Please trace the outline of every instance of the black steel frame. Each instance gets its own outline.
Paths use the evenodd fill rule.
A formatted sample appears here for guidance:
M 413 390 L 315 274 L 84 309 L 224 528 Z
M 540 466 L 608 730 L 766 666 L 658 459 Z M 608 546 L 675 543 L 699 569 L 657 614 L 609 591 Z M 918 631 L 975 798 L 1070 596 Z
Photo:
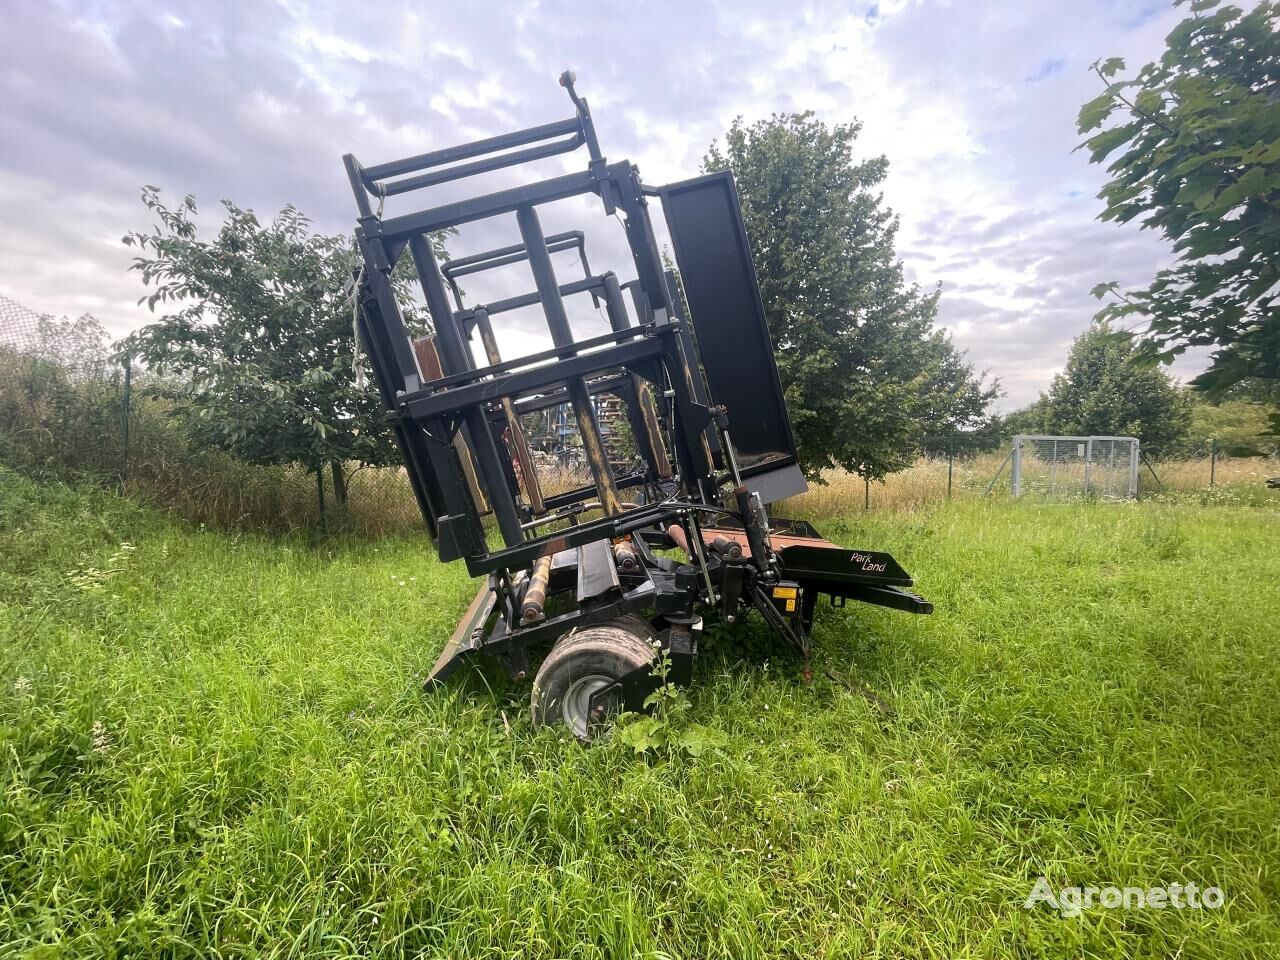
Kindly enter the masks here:
M 357 242 L 365 264 L 362 281 L 362 330 L 383 394 L 418 502 L 444 560 L 464 558 L 472 575 L 521 566 L 553 547 L 571 546 L 607 535 L 624 536 L 640 519 L 653 523 L 653 508 L 624 510 L 606 461 L 586 381 L 620 370 L 656 387 L 676 464 L 675 479 L 681 496 L 701 499 L 715 493 L 715 467 L 703 438 L 711 416 L 694 391 L 694 377 L 653 232 L 638 171 L 630 162 L 607 163 L 600 152 L 588 105 L 573 92 L 571 78 L 564 79 L 577 111 L 570 119 L 389 163 L 365 166 L 348 153 L 344 160 L 359 212 Z M 534 397 L 553 387 L 573 406 L 604 518 L 572 530 L 529 536 L 486 412 L 496 402 Z M 599 195 L 606 213 L 621 214 L 637 275 L 632 293 L 641 323 L 630 326 L 616 275 L 591 275 L 581 233 L 544 235 L 537 210 L 540 205 L 582 194 Z M 575 150 L 585 145 L 590 156 L 587 170 L 394 217 L 380 217 L 381 199 Z M 540 303 L 555 347 L 537 356 L 477 368 L 466 340 L 478 317 Z M 444 378 L 426 382 L 414 356 L 389 275 L 406 250 L 412 258 L 433 323 Z M 432 232 L 503 214 L 516 215 L 523 243 L 440 264 L 427 238 Z M 458 277 L 518 262 L 528 262 L 536 290 L 528 295 L 464 309 Z M 505 546 L 489 553 L 478 513 L 456 464 L 451 442 L 462 429 Z M 587 291 L 604 301 L 614 329 L 609 336 L 575 343 L 569 328 L 563 297 Z M 563 285 L 556 278 L 549 254 L 574 247 L 581 253 L 585 278 Z M 554 356 L 558 363 L 529 366 Z M 652 455 L 648 458 L 652 474 L 659 473 Z M 451 306 L 446 289 L 451 286 L 456 307 Z M 615 345 L 584 353 L 608 341 Z

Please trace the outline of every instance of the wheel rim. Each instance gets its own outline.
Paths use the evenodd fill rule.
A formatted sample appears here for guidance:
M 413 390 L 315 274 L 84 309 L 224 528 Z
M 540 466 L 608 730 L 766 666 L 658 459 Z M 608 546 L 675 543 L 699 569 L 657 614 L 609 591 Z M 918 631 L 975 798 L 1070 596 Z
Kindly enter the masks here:
M 591 715 L 591 697 L 614 682 L 612 678 L 597 674 L 589 674 L 575 679 L 566 692 L 562 708 L 562 717 L 578 738 L 586 739 L 593 719 Z

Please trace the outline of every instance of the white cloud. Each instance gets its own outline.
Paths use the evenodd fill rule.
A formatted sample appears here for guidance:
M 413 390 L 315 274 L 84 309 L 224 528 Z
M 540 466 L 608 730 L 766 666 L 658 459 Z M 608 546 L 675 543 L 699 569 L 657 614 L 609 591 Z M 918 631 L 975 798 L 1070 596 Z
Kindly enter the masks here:
M 137 4 L 107 1 L 90 7 L 28 4 L 10 12 L 0 48 L 6 96 L 0 104 L 0 216 L 0 292 L 47 312 L 75 314 L 90 308 L 119 333 L 147 320 L 120 236 L 147 223 L 136 197 L 139 184 L 155 182 L 174 194 L 195 193 L 207 210 L 224 196 L 267 213 L 294 202 L 328 232 L 350 229 L 353 208 L 339 157 L 347 150 L 374 162 L 569 115 L 555 75 L 574 66 L 609 157 L 636 160 L 651 183 L 692 176 L 706 147 L 733 119 L 812 107 L 828 122 L 862 121 L 861 148 L 891 160 L 884 196 L 900 216 L 899 251 L 912 278 L 925 285 L 944 283 L 941 318 L 978 366 L 1002 377 L 1011 407 L 1035 398 L 1097 306 L 1087 292 L 1100 279 L 1142 283 L 1168 255 L 1157 238 L 1094 221 L 1103 173 L 1073 152 L 1075 111 L 1095 90 L 1086 65 L 1101 56 L 1122 55 L 1137 64 L 1156 55 L 1176 14 L 1163 3 L 1035 0 L 776 3 L 474 3 L 431 10 L 398 0 L 266 4 L 252 0 L 175 3 L 163 14 Z M 459 253 L 510 240 L 510 225 L 498 223 L 464 231 Z M 601 219 L 589 238 L 594 260 L 622 252 L 615 225 Z M 544 212 L 548 231 L 569 226 L 581 204 Z M 538 341 L 536 316 L 511 321 L 530 343 Z M 501 296 L 521 281 L 510 277 L 493 289 Z M 577 159 L 547 162 L 554 173 Z

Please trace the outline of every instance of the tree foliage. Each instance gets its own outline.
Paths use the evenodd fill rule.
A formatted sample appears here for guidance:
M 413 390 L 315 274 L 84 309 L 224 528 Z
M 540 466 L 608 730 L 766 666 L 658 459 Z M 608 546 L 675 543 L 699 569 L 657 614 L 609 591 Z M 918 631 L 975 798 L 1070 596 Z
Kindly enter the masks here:
M 1037 400 L 997 418 L 993 431 L 999 435 L 1002 442 L 1006 443 L 1014 436 L 1020 434 L 1036 434 L 1053 433 L 1048 412 L 1049 400 L 1047 394 L 1041 393 Z
M 939 292 L 925 293 L 906 282 L 893 248 L 897 222 L 877 191 L 888 170 L 885 157 L 856 161 L 853 152 L 859 124 L 826 125 L 807 113 L 780 115 L 749 125 L 737 119 L 722 142 L 711 145 L 702 163 L 705 171 L 732 169 L 736 179 L 783 386 L 804 469 L 810 476 L 835 465 L 875 479 L 909 464 L 926 435 L 953 431 L 979 423 L 997 388 L 977 377 L 947 335 L 933 328 Z
M 123 414 L 122 369 L 109 362 L 109 338 L 101 323 L 88 313 L 74 320 L 43 315 L 10 316 L 11 327 L 0 342 L 0 461 L 38 473 L 120 480 L 124 466 L 120 442 Z
M 1137 436 L 1145 451 L 1156 457 L 1172 453 L 1187 434 L 1190 423 L 1190 402 L 1184 391 L 1179 390 L 1161 368 L 1133 362 L 1135 348 L 1132 339 L 1114 332 L 1104 326 L 1092 327 L 1074 341 L 1064 370 L 1055 377 L 1048 394 L 1026 411 L 1018 413 L 1020 428 L 1049 434 Z
M 1280 437 L 1275 433 L 1272 423 L 1273 409 L 1262 403 L 1244 399 L 1234 399 L 1215 403 L 1193 400 L 1189 440 L 1201 444 L 1210 439 L 1217 441 L 1219 449 L 1232 456 L 1254 456 L 1273 455 L 1280 450 Z
M 1135 318 L 1144 329 L 1142 355 L 1169 361 L 1190 346 L 1216 346 L 1212 367 L 1192 383 L 1215 392 L 1247 378 L 1280 380 L 1280 314 L 1277 310 L 1280 275 L 1280 14 L 1280 2 L 1264 0 L 1247 12 L 1218 0 L 1174 0 L 1192 12 L 1168 35 L 1166 52 L 1131 78 L 1121 78 L 1125 62 L 1115 57 L 1093 65 L 1106 89 L 1080 109 L 1079 124 L 1092 163 L 1109 162 L 1110 179 L 1099 196 L 1107 203 L 1100 218 L 1124 223 L 1136 219 L 1170 239 L 1179 259 L 1174 267 L 1160 271 L 1146 289 L 1121 292 L 1117 283 L 1098 284 L 1093 294 L 1117 296 L 1098 316 L 1103 319 Z
M 140 250 L 132 265 L 152 293 L 142 298 L 149 308 L 172 307 L 172 311 L 130 336 L 121 347 L 160 374 L 159 390 L 175 402 L 199 445 L 221 449 L 252 463 L 297 463 L 313 468 L 355 460 L 376 465 L 399 462 L 375 390 L 357 386 L 353 372 L 352 306 L 346 290 L 356 258 L 350 239 L 312 233 L 308 219 L 290 205 L 265 224 L 251 211 L 224 200 L 225 219 L 212 239 L 202 239 L 196 225 L 197 203 L 189 195 L 172 209 L 164 203 L 157 188 L 145 187 L 141 198 L 158 221 L 151 232 L 128 233 L 123 242 Z M 339 495 L 342 477 L 335 472 Z

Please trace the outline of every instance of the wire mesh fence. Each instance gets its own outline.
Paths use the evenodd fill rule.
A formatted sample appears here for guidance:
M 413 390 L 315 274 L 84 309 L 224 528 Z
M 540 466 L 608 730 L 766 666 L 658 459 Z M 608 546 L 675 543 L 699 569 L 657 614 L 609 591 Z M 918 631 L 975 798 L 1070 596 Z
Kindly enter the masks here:
M 1053 436 L 1020 435 L 1013 437 L 1011 455 L 1011 489 L 1015 497 L 1029 494 L 1050 497 L 1068 497 L 1091 496 L 1107 499 L 1133 498 L 1137 496 L 1140 461 L 1140 445 L 1137 438 L 1106 436 Z
M 0 297 L 0 440 L 5 458 L 29 467 L 49 468 L 65 466 L 77 472 L 119 479 L 125 474 L 127 457 L 129 372 L 110 358 L 105 330 L 90 315 L 63 321 L 35 313 L 8 298 Z

